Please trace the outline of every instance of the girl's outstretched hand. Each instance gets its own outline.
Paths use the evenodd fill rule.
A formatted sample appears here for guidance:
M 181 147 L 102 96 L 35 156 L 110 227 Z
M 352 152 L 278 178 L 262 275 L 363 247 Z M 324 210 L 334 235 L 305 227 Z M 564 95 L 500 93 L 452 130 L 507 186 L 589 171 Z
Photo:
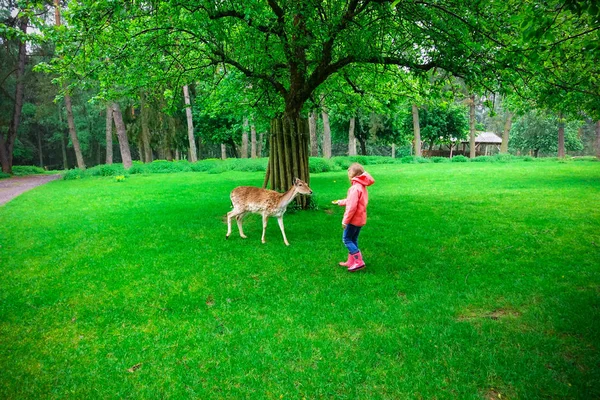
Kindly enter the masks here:
M 337 204 L 335 205 L 339 204 L 339 201 L 341 200 L 334 200 L 333 199 L 332 204 Z

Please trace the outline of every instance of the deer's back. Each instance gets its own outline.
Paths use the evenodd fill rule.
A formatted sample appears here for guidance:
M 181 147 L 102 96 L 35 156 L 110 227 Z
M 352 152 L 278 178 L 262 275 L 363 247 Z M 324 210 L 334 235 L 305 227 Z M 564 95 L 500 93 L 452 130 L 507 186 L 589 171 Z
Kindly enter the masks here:
M 236 208 L 251 212 L 260 212 L 264 210 L 270 211 L 274 211 L 278 206 L 281 195 L 278 192 L 257 187 L 243 186 L 242 187 L 238 187 L 233 190 L 230 197 L 233 205 Z

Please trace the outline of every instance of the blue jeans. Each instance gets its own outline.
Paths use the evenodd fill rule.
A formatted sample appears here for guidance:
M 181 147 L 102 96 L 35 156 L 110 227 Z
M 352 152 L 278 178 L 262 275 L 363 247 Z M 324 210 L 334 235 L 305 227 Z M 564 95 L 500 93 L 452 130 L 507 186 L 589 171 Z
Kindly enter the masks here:
M 350 254 L 355 254 L 359 252 L 358 243 L 358 238 L 360 231 L 362 227 L 355 226 L 349 223 L 344 230 L 342 239 L 344 244 L 347 248 Z

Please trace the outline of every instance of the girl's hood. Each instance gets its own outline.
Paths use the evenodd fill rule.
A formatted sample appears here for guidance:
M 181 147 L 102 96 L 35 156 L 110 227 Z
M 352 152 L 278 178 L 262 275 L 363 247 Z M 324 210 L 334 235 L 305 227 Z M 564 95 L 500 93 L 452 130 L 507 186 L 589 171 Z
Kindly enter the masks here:
M 353 178 L 352 179 L 352 183 L 358 183 L 364 186 L 369 186 L 373 184 L 375 182 L 373 178 L 366 172 L 364 172 L 364 173 L 360 175 Z

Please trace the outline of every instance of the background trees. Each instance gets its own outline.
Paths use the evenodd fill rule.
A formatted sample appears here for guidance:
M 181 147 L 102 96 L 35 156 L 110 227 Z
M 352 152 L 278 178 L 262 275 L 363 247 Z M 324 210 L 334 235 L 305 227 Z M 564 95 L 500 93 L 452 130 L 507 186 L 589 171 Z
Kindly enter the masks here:
M 74 138 L 78 139 L 85 165 L 106 161 L 114 129 L 106 114 L 107 106 L 121 110 L 123 144 L 131 145 L 131 156 L 147 163 L 157 158 L 168 159 L 221 156 L 217 146 L 226 143 L 230 156 L 241 155 L 244 135 L 250 138 L 253 126 L 258 141 L 263 133 L 266 154 L 273 158 L 269 172 L 272 187 L 285 190 L 295 174 L 308 181 L 308 143 L 319 142 L 309 151 L 313 154 L 325 145 L 321 136 L 310 139 L 307 117 L 314 111 L 320 132 L 330 127 L 334 152 L 371 152 L 377 144 L 412 144 L 417 155 L 422 141 L 430 148 L 464 133 L 459 111 L 465 99 L 475 95 L 476 124 L 509 139 L 511 124 L 533 109 L 565 120 L 565 137 L 570 136 L 570 121 L 589 121 L 580 132 L 586 153 L 594 151 L 595 131 L 588 129 L 600 119 L 597 55 L 600 23 L 595 2 L 549 1 L 542 4 L 511 1 L 499 3 L 459 1 L 383 1 L 353 0 L 346 2 L 259 0 L 226 2 L 170 0 L 147 3 L 84 1 L 62 3 L 64 23 L 59 27 L 51 16 L 53 8 L 32 2 L 3 1 L 1 38 L 6 57 L 2 57 L 1 150 L 4 168 L 8 168 L 13 152 L 19 162 L 74 166 Z M 68 112 L 53 99 L 51 79 L 61 104 L 64 93 L 71 96 L 74 136 L 65 141 Z M 187 120 L 183 87 L 189 88 L 191 122 Z M 420 119 L 422 140 L 415 140 L 416 116 Z M 554 134 L 559 155 L 561 150 L 558 125 Z M 25 49 L 25 65 L 21 68 L 19 49 Z M 115 161 L 124 161 L 115 143 Z M 50 75 L 30 71 L 33 64 Z M 580 147 L 565 144 L 567 152 Z M 27 82 L 18 93 L 19 82 Z M 36 79 L 22 79 L 28 73 Z M 533 125 L 525 120 L 520 127 Z

